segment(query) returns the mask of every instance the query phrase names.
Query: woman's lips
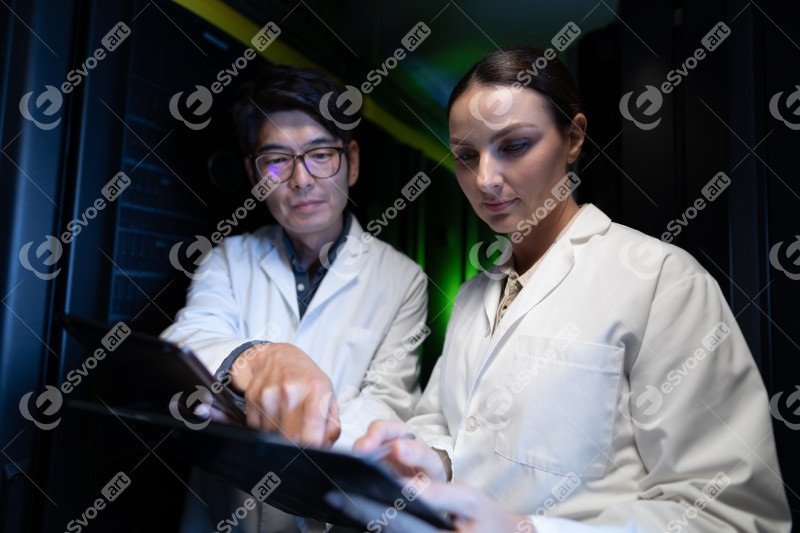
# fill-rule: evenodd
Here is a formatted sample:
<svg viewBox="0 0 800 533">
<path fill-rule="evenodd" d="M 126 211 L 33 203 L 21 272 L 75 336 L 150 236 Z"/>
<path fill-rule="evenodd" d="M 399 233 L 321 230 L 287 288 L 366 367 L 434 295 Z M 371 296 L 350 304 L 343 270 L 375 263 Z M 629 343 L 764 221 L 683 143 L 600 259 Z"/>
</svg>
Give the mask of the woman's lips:
<svg viewBox="0 0 800 533">
<path fill-rule="evenodd" d="M 484 207 L 490 212 L 495 213 L 502 212 L 517 201 L 516 199 L 512 199 L 507 201 L 502 201 L 494 200 L 487 202 L 483 202 Z"/>
</svg>

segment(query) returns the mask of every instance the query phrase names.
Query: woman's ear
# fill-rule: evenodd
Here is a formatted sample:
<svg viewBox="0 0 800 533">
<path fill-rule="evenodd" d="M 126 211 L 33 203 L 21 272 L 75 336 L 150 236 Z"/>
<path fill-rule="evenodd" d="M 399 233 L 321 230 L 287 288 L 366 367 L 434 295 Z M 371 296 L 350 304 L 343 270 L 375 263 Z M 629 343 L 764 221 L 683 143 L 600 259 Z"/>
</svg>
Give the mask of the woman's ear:
<svg viewBox="0 0 800 533">
<path fill-rule="evenodd" d="M 567 135 L 569 145 L 567 153 L 567 163 L 570 164 L 576 161 L 581 151 L 583 143 L 585 139 L 585 134 L 587 126 L 587 121 L 585 115 L 582 113 L 577 113 L 572 120 Z"/>
<path fill-rule="evenodd" d="M 359 176 L 359 168 L 360 163 L 359 158 L 360 149 L 357 141 L 351 140 L 348 144 L 347 148 L 348 166 L 349 173 L 348 176 L 348 186 L 351 187 L 355 184 Z"/>
</svg>

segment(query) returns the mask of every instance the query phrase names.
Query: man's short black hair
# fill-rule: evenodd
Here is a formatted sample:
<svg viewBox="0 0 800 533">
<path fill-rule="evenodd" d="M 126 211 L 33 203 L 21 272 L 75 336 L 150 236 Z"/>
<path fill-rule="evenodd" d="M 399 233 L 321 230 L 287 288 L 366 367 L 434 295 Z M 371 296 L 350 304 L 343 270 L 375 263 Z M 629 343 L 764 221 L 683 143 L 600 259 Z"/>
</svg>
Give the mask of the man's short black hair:
<svg viewBox="0 0 800 533">
<path fill-rule="evenodd" d="M 346 143 L 353 138 L 352 128 L 344 129 L 338 127 L 334 121 L 346 124 L 352 124 L 358 116 L 346 115 L 335 105 L 342 91 L 328 77 L 315 70 L 297 68 L 285 65 L 272 65 L 261 70 L 255 79 L 246 83 L 241 87 L 237 100 L 232 109 L 233 119 L 242 152 L 246 155 L 252 155 L 257 148 L 259 133 L 263 122 L 270 113 L 297 110 L 304 112 L 322 125 L 330 134 Z M 327 93 L 332 93 L 327 100 L 327 111 L 332 120 L 325 117 L 320 108 L 320 102 Z"/>
</svg>

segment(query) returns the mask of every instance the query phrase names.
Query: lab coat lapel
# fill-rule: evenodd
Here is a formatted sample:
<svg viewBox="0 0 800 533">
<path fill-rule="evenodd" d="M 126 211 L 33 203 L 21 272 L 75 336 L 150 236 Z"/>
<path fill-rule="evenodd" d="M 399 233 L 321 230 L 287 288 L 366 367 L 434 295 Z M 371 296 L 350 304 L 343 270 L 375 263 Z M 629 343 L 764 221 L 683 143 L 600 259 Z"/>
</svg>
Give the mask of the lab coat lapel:
<svg viewBox="0 0 800 533">
<path fill-rule="evenodd" d="M 270 242 L 270 249 L 265 251 L 265 255 L 260 262 L 260 266 L 275 285 L 288 306 L 294 312 L 295 322 L 299 321 L 299 313 L 294 275 L 289 263 L 288 257 L 281 257 L 281 248 Z"/>
<path fill-rule="evenodd" d="M 527 284 L 519 294 L 517 298 L 509 309 L 509 315 L 501 330 L 504 334 L 519 320 L 548 297 L 557 286 L 564 280 L 574 264 L 574 257 L 572 244 L 569 238 L 562 238 L 553 245 Z"/>
<path fill-rule="evenodd" d="M 489 280 L 484 290 L 483 299 L 484 309 L 486 317 L 486 329 L 483 333 L 485 337 L 491 335 L 491 330 L 494 323 L 496 314 L 506 278 L 501 272 L 499 266 L 495 266 L 490 269 L 480 274 L 488 276 Z"/>
<path fill-rule="evenodd" d="M 498 346 L 513 330 L 513 325 L 539 304 L 564 280 L 574 263 L 574 256 L 569 238 L 563 238 L 554 244 L 552 249 L 547 254 L 529 282 L 518 295 L 501 321 L 491 340 L 484 358 L 484 366 L 494 354 Z M 500 295 L 498 291 L 493 309 L 493 313 L 497 310 L 499 303 Z M 494 319 L 494 314 L 490 318 L 492 324 Z M 489 286 L 484 296 L 488 296 Z"/>
<path fill-rule="evenodd" d="M 543 258 L 542 262 L 527 284 L 519 294 L 513 305 L 509 309 L 509 315 L 506 322 L 501 322 L 502 326 L 500 333 L 504 334 L 513 328 L 513 325 L 548 297 L 564 280 L 575 264 L 575 250 L 594 235 L 607 231 L 611 223 L 610 219 L 592 204 L 588 204 L 581 211 L 566 234 L 556 242 Z"/>
<path fill-rule="evenodd" d="M 306 313 L 308 315 L 313 314 L 316 309 L 324 304 L 345 288 L 356 282 L 359 272 L 364 268 L 368 246 L 362 243 L 356 244 L 343 243 L 335 258 L 311 300 L 309 307 Z M 348 240 L 352 241 L 353 237 L 348 236 Z M 375 290 L 380 290 L 376 286 Z"/>
<path fill-rule="evenodd" d="M 323 305 L 346 287 L 356 283 L 359 273 L 365 268 L 371 244 L 362 237 L 365 233 L 358 222 L 354 217 L 348 234 L 338 250 L 334 260 L 330 265 L 326 265 L 328 270 L 313 297 L 306 313 L 308 315 L 313 314 L 315 310 Z M 375 290 L 380 290 L 376 286 Z"/>
<path fill-rule="evenodd" d="M 537 270 L 509 308 L 506 316 L 502 319 L 485 352 L 478 376 L 483 372 L 487 365 L 496 354 L 504 341 L 516 334 L 513 326 L 547 298 L 564 280 L 575 264 L 575 247 L 589 239 L 593 235 L 607 231 L 611 223 L 610 219 L 593 205 L 588 204 L 564 236 L 556 242 L 543 259 Z M 501 280 L 488 283 L 484 293 L 484 307 L 492 325 L 500 296 L 492 284 L 502 285 Z M 489 305 L 493 297 L 493 307 Z M 478 383 L 477 378 L 472 387 Z"/>
</svg>

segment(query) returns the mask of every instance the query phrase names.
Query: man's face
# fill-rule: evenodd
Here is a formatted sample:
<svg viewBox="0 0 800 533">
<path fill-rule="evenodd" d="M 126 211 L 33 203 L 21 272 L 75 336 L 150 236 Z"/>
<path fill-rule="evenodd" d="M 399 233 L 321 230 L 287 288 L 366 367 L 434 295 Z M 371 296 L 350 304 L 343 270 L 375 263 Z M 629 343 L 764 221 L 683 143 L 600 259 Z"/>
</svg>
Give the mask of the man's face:
<svg viewBox="0 0 800 533">
<path fill-rule="evenodd" d="M 332 239 L 336 238 L 341 230 L 342 213 L 347 203 L 349 187 L 357 181 L 359 165 L 359 149 L 356 141 L 351 141 L 345 148 L 339 169 L 332 177 L 324 179 L 313 178 L 299 157 L 289 180 L 277 186 L 266 199 L 267 206 L 278 223 L 292 236 L 309 236 L 316 234 Z M 255 154 L 267 152 L 279 152 L 295 155 L 314 148 L 343 146 L 342 141 L 334 137 L 309 115 L 301 111 L 282 111 L 271 114 L 263 121 Z M 261 178 L 254 172 L 252 159 L 248 158 L 246 162 L 251 182 L 256 183 Z"/>
</svg>

